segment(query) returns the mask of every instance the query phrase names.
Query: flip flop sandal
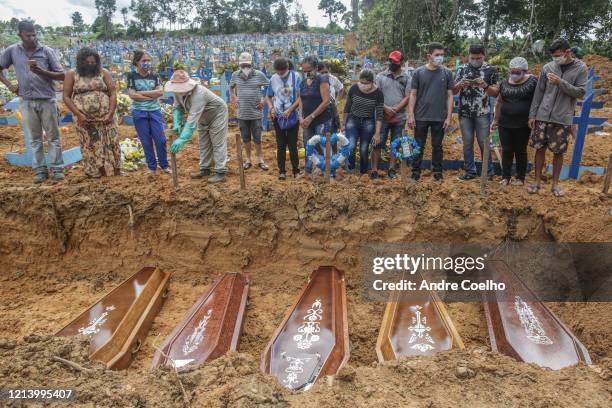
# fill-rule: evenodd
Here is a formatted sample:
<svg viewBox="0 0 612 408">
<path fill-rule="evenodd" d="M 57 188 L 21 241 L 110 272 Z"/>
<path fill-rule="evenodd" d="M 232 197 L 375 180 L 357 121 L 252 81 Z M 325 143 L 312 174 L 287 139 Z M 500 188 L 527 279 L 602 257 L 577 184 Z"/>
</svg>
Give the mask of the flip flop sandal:
<svg viewBox="0 0 612 408">
<path fill-rule="evenodd" d="M 260 162 L 258 165 L 262 170 L 267 171 L 269 168 L 265 162 Z"/>
<path fill-rule="evenodd" d="M 250 162 L 247 162 L 243 163 L 243 169 L 246 170 L 247 170 L 252 167 L 252 163 Z"/>
<path fill-rule="evenodd" d="M 536 194 L 540 190 L 540 186 L 535 184 L 531 184 L 533 185 L 528 186 L 527 190 L 529 194 Z"/>
<path fill-rule="evenodd" d="M 556 197 L 560 197 L 564 196 L 565 193 L 558 187 L 553 187 L 551 190 L 554 196 Z"/>
</svg>

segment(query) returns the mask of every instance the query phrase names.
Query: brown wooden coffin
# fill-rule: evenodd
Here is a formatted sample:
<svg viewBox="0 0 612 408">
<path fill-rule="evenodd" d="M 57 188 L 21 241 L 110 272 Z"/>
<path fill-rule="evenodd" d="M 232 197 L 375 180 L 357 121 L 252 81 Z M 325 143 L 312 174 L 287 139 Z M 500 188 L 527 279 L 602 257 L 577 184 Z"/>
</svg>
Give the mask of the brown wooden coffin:
<svg viewBox="0 0 612 408">
<path fill-rule="evenodd" d="M 93 360 L 102 361 L 111 369 L 125 369 L 130 365 L 135 354 L 139 349 L 157 314 L 166 296 L 170 275 L 156 268 L 146 267 L 124 281 L 104 296 L 56 334 L 60 336 L 87 335 L 90 339 L 90 356 Z"/>
<path fill-rule="evenodd" d="M 350 357 L 349 344 L 345 279 L 344 272 L 332 266 L 322 266 L 311 274 L 310 280 L 273 335 L 262 355 L 261 368 L 263 372 L 275 376 L 281 385 L 294 390 L 308 390 L 320 376 L 334 375 Z"/>
<path fill-rule="evenodd" d="M 166 339 L 154 356 L 151 368 L 162 366 L 173 366 L 179 369 L 187 365 L 198 365 L 215 359 L 223 355 L 227 352 L 236 350 L 243 325 L 249 288 L 249 277 L 239 273 L 227 273 L 217 278 L 210 287 L 198 300 L 192 307 L 183 319 Z"/>
<path fill-rule="evenodd" d="M 397 301 L 398 295 L 393 295 L 394 299 L 387 303 L 376 346 L 376 350 L 379 361 L 387 361 L 397 359 L 402 356 L 411 356 L 430 355 L 455 348 L 464 348 L 464 345 L 443 303 L 434 292 L 427 292 L 426 296 L 414 296 L 414 300 L 408 300 L 403 297 L 401 301 Z"/>
<path fill-rule="evenodd" d="M 504 292 L 487 292 L 484 296 L 484 307 L 492 349 L 513 357 L 520 361 L 536 364 L 553 369 L 559 369 L 582 362 L 591 363 L 588 352 L 582 344 L 554 313 L 548 309 L 508 266 L 505 262 L 494 260 L 486 263 L 486 270 L 489 278 L 497 282 L 505 282 L 506 288 Z"/>
</svg>

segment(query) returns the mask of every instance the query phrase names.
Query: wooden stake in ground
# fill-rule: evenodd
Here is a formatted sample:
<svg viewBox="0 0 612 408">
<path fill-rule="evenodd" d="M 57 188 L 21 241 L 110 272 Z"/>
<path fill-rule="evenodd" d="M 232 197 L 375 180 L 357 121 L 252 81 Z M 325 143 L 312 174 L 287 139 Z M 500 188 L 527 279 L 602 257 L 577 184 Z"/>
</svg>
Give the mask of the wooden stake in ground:
<svg viewBox="0 0 612 408">
<path fill-rule="evenodd" d="M 401 160 L 400 161 L 400 169 L 401 181 L 403 185 L 407 185 L 407 164 L 405 160 L 403 159 Z"/>
<path fill-rule="evenodd" d="M 480 194 L 485 197 L 486 194 L 486 185 L 488 177 L 488 165 L 490 153 L 490 146 L 488 140 L 485 140 L 484 145 L 484 149 L 483 156 L 481 173 L 480 190 Z"/>
<path fill-rule="evenodd" d="M 170 155 L 171 163 L 172 177 L 173 185 L 175 189 L 178 188 L 178 175 L 176 159 L 176 155 L 175 153 L 171 153 Z M 170 132 L 170 146 L 174 142 L 175 138 L 174 132 Z"/>
<path fill-rule="evenodd" d="M 332 182 L 331 181 L 331 135 L 330 133 L 326 133 L 325 137 L 326 141 L 325 148 L 326 153 L 325 154 L 325 181 L 328 183 Z"/>
<path fill-rule="evenodd" d="M 610 154 L 608 162 L 605 176 L 604 181 L 603 193 L 608 194 L 610 186 L 612 179 L 612 154 Z"/>
<path fill-rule="evenodd" d="M 242 148 L 242 144 L 241 137 L 239 132 L 236 132 L 235 136 L 236 142 L 237 157 L 240 177 L 240 189 L 243 190 L 246 188 L 245 172 L 244 170 L 243 163 Z"/>
</svg>

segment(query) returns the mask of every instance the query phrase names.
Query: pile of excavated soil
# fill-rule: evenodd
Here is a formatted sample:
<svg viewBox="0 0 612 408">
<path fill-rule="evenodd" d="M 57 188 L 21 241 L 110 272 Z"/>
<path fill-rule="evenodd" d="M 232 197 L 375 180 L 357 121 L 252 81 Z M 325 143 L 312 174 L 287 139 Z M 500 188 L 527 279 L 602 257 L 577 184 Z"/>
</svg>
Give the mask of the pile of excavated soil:
<svg viewBox="0 0 612 408">
<path fill-rule="evenodd" d="M 172 407 L 191 406 L 214 407 L 275 407 L 298 406 L 320 407 L 389 406 L 424 407 L 489 406 L 493 405 L 543 407 L 555 406 L 572 407 L 606 407 L 610 399 L 610 372 L 597 367 L 575 366 L 558 371 L 544 370 L 538 367 L 517 362 L 511 358 L 477 347 L 441 354 L 428 358 L 403 358 L 398 361 L 357 366 L 351 365 L 344 367 L 335 378 L 325 378 L 306 393 L 292 392 L 281 387 L 259 371 L 257 358 L 245 353 L 231 353 L 203 366 L 178 374 L 171 370 L 129 370 L 122 372 L 106 370 L 103 365 L 90 363 L 87 357 L 88 341 L 76 338 L 67 339 L 32 335 L 18 341 L 5 341 L 0 343 L 0 371 L 6 384 L 18 384 L 22 387 L 71 387 L 77 389 L 71 405 L 103 407 Z M 83 370 L 54 361 L 55 356 L 77 363 Z"/>
<path fill-rule="evenodd" d="M 149 177 L 141 170 L 122 177 L 86 181 L 78 165 L 69 170 L 65 183 L 33 186 L 31 170 L 0 165 L 0 371 L 0 386 L 76 388 L 78 397 L 70 406 L 158 407 L 191 406 L 230 407 L 275 406 L 375 406 L 442 407 L 521 406 L 605 407 L 609 405 L 612 334 L 612 303 L 562 303 L 549 305 L 587 347 L 595 364 L 550 371 L 490 352 L 486 322 L 481 303 L 451 303 L 447 307 L 468 349 L 425 358 L 410 358 L 383 364 L 376 363 L 375 345 L 385 305 L 362 299 L 361 245 L 371 241 L 401 242 L 612 241 L 612 198 L 601 193 L 602 177 L 590 176 L 562 183 L 568 194 L 559 200 L 550 195 L 548 181 L 538 196 L 528 195 L 524 188 L 489 183 L 487 197 L 480 197 L 478 182 L 461 183 L 454 178 L 461 173 L 448 171 L 442 184 L 434 183 L 426 171 L 421 182 L 406 189 L 396 180 L 341 175 L 336 183 L 328 185 L 310 179 L 277 181 L 272 136 L 267 134 L 264 144 L 269 173 L 253 168 L 247 172 L 247 191 L 240 191 L 235 159 L 231 161 L 228 182 L 215 186 L 187 177 L 197 166 L 197 148 L 193 141 L 178 155 L 180 188 L 175 191 L 168 176 Z M 307 393 L 292 393 L 259 372 L 258 361 L 266 343 L 314 269 L 330 263 L 346 272 L 351 360 L 335 379 L 323 380 Z M 114 373 L 87 359 L 87 344 L 81 339 L 51 337 L 90 304 L 143 266 L 157 266 L 173 274 L 169 296 L 130 369 Z M 250 302 L 238 352 L 178 376 L 173 371 L 149 370 L 154 351 L 217 275 L 237 271 L 251 274 Z M 16 127 L 0 127 L 0 154 L 19 147 L 21 137 Z M 93 371 L 77 371 L 52 359 L 56 355 Z M 64 139 L 65 147 L 76 145 L 76 136 L 69 131 Z M 121 136 L 133 136 L 133 129 L 121 126 Z M 608 137 L 600 148 L 611 151 Z M 448 154 L 456 150 L 449 137 Z M 231 133 L 229 150 L 235 155 Z M 585 161 L 593 160 L 585 149 Z"/>
</svg>

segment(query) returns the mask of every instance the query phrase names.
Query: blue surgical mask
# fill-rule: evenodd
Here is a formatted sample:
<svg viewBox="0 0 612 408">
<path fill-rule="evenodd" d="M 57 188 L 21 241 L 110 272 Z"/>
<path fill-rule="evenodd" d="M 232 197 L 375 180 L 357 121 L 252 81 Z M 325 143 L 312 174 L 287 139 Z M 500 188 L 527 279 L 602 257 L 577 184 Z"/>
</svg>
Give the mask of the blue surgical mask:
<svg viewBox="0 0 612 408">
<path fill-rule="evenodd" d="M 519 73 L 511 73 L 510 78 L 512 82 L 518 82 L 524 78 L 525 74 L 524 70 L 523 72 Z"/>
<path fill-rule="evenodd" d="M 444 60 L 444 56 L 440 55 L 436 56 L 435 55 L 432 59 L 432 63 L 437 66 L 439 66 L 443 64 Z"/>
</svg>

